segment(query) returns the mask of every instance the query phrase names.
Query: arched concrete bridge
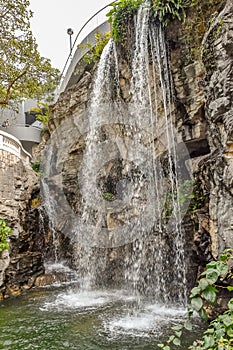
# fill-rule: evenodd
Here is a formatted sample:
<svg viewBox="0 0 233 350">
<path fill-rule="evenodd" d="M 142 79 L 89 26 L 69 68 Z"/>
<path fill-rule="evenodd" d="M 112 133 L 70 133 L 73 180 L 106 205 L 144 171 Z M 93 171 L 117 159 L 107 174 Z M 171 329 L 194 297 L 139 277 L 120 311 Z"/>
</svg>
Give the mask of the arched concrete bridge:
<svg viewBox="0 0 233 350">
<path fill-rule="evenodd" d="M 83 71 L 81 64 L 81 60 L 84 56 L 89 50 L 88 46 L 84 49 L 80 49 L 76 42 L 80 34 L 86 26 L 91 20 L 96 18 L 98 14 L 107 9 L 119 0 L 115 0 L 108 4 L 102 8 L 96 13 L 88 19 L 88 20 L 82 27 L 78 33 L 76 37 L 70 53 L 68 57 L 62 72 L 61 75 L 61 81 L 56 93 L 57 96 L 71 86 L 77 82 L 81 76 Z M 91 43 L 93 48 L 96 44 L 95 35 L 97 33 L 103 34 L 111 30 L 111 26 L 109 22 L 105 20 L 105 22 L 99 25 L 86 36 L 84 40 L 79 44 L 85 47 L 85 44 Z M 76 48 L 75 52 L 73 55 L 74 48 Z M 67 66 L 69 69 L 66 70 Z M 68 66 L 69 63 L 69 67 Z"/>
<path fill-rule="evenodd" d="M 59 88 L 58 93 L 59 94 L 76 83 L 82 75 L 82 71 L 81 60 L 89 50 L 88 46 L 85 44 L 90 43 L 91 43 L 93 48 L 95 46 L 96 42 L 95 38 L 95 34 L 98 33 L 103 34 L 109 31 L 110 31 L 110 25 L 107 20 L 105 22 L 98 26 L 88 34 L 85 38 L 80 44 L 82 47 L 86 47 L 80 49 L 78 45 L 70 64 L 64 77 L 61 83 Z"/>
</svg>

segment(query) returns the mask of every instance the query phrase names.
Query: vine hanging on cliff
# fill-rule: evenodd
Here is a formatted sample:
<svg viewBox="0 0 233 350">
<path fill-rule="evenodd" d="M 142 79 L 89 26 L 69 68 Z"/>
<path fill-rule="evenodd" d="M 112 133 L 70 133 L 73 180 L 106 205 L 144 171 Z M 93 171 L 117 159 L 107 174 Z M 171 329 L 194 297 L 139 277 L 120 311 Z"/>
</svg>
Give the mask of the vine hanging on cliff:
<svg viewBox="0 0 233 350">
<path fill-rule="evenodd" d="M 128 24 L 140 6 L 143 2 L 143 0 L 120 0 L 117 2 L 113 3 L 113 7 L 106 16 L 109 17 L 109 22 L 112 23 L 112 34 L 115 41 L 115 42 L 122 41 L 127 37 L 127 29 L 128 31 L 127 22 Z"/>
<path fill-rule="evenodd" d="M 144 0 L 120 0 L 113 3 L 112 8 L 107 15 L 109 18 L 109 22 L 112 23 L 112 31 L 113 37 L 116 42 L 123 41 L 127 37 L 127 33 L 128 29 L 127 25 L 133 17 L 138 9 L 142 4 L 151 8 L 155 18 L 157 19 L 165 26 L 172 20 L 176 19 L 181 20 L 186 17 L 185 13 L 185 9 L 189 7 L 194 6 L 198 0 L 150 0 L 152 1 Z"/>
</svg>

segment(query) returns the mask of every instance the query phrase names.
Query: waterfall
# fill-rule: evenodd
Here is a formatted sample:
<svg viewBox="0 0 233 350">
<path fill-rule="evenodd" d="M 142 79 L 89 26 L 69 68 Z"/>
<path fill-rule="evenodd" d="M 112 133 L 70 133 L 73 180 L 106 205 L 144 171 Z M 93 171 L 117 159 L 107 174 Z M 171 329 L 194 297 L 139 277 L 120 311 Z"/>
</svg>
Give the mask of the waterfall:
<svg viewBox="0 0 233 350">
<path fill-rule="evenodd" d="M 74 235 L 80 235 L 81 230 L 83 237 L 80 242 L 84 244 L 79 250 L 77 261 L 77 269 L 81 279 L 82 288 L 87 289 L 94 285 L 99 275 L 106 269 L 107 251 L 103 252 L 97 248 L 105 246 L 105 238 L 108 242 L 108 237 L 104 235 L 104 230 L 106 210 L 106 205 L 97 186 L 97 181 L 96 177 L 105 160 L 105 152 L 101 140 L 102 130 L 107 123 L 109 123 L 109 119 L 111 112 L 110 108 L 114 98 L 118 93 L 118 67 L 116 49 L 114 41 L 111 39 L 105 47 L 100 59 L 95 77 L 90 103 L 87 114 L 88 121 L 88 125 L 85 142 L 85 150 L 79 176 L 79 181 L 82 198 L 82 212 L 78 230 L 74 229 Z"/>
<path fill-rule="evenodd" d="M 73 260 L 83 289 L 87 289 L 99 284 L 110 273 L 112 257 L 119 255 L 121 260 L 120 271 L 115 268 L 114 273 L 120 274 L 121 287 L 131 288 L 136 294 L 152 295 L 156 301 L 186 303 L 186 281 L 184 235 L 181 224 L 179 165 L 174 128 L 174 108 L 169 60 L 163 30 L 160 24 L 153 21 L 150 15 L 150 7 L 141 6 L 137 14 L 133 45 L 135 49 L 131 59 L 130 103 L 122 102 L 120 91 L 119 66 L 116 45 L 112 39 L 108 42 L 103 51 L 95 73 L 89 105 L 82 118 L 79 116 L 63 127 L 71 130 L 69 140 L 65 137 L 65 133 L 58 129 L 55 139 L 55 152 L 48 152 L 47 163 L 48 169 L 56 152 L 58 164 L 53 174 L 56 179 L 56 190 L 51 189 L 49 179 L 43 186 L 47 211 L 54 227 L 58 227 L 64 234 L 69 236 L 74 246 L 74 255 Z M 59 198 L 57 190 L 60 191 L 62 182 L 61 165 L 64 160 L 65 146 L 68 150 L 79 137 L 83 137 L 83 152 L 78 164 L 77 173 L 78 190 L 80 195 L 77 212 L 71 211 L 64 194 Z M 51 170 L 47 169 L 45 174 L 51 174 Z"/>
<path fill-rule="evenodd" d="M 173 267 L 173 279 L 179 287 L 177 290 L 177 300 L 186 302 L 186 270 L 184 246 L 185 237 L 181 225 L 181 216 L 180 193 L 179 185 L 180 186 L 179 176 L 182 178 L 181 174 L 179 174 L 178 157 L 178 153 L 176 147 L 176 142 L 173 123 L 174 121 L 174 112 L 172 87 L 169 63 L 163 29 L 160 23 L 156 26 L 150 26 L 150 31 L 149 35 L 153 61 L 157 63 L 157 74 L 154 63 L 153 64 L 154 95 L 156 100 L 159 89 L 162 101 L 163 111 L 162 117 L 165 122 L 164 131 L 164 137 L 166 145 L 168 166 L 169 196 L 170 204 L 172 207 L 172 211 L 171 216 L 168 221 L 166 227 L 167 235 L 171 234 L 173 236 L 172 255 L 174 254 L 174 258 L 170 262 Z M 155 108 L 156 123 L 159 124 L 158 111 L 158 106 L 156 101 Z"/>
<path fill-rule="evenodd" d="M 156 214 L 153 220 L 153 231 L 149 234 L 142 229 L 141 237 L 133 242 L 132 254 L 126 257 L 126 281 L 132 284 L 134 290 L 154 295 L 156 299 L 167 303 L 175 300 L 181 303 L 186 303 L 186 277 L 184 251 L 184 236 L 180 225 L 181 219 L 180 215 L 178 169 L 177 155 L 173 123 L 172 88 L 167 52 L 162 28 L 160 24 L 150 24 L 150 9 L 142 6 L 139 10 L 137 15 L 135 37 L 135 49 L 132 64 L 131 93 L 131 110 L 137 121 L 138 130 L 146 127 L 148 134 L 147 152 L 146 156 L 149 161 L 151 190 L 149 199 L 153 203 L 157 210 L 152 214 Z M 158 99 L 159 95 L 162 103 L 164 130 L 163 140 L 166 145 L 168 181 L 169 204 L 172 208 L 171 216 L 167 223 L 163 226 L 163 208 L 166 203 L 164 196 L 168 197 L 168 193 L 163 191 L 164 182 L 162 180 L 163 166 L 163 160 L 155 154 L 156 143 L 161 137 L 159 133 L 159 112 Z M 152 68 L 151 73 L 149 63 L 150 59 L 149 46 L 151 50 Z M 168 247 L 169 235 L 172 235 L 172 246 Z M 153 92 L 151 86 L 151 78 L 153 82 Z M 177 292 L 171 293 L 172 288 Z M 139 143 L 143 140 L 138 139 Z"/>
<path fill-rule="evenodd" d="M 49 228 L 51 233 L 52 239 L 53 249 L 54 261 L 56 264 L 59 260 L 59 250 L 60 252 L 59 238 L 56 231 L 56 218 L 59 214 L 57 210 L 58 209 L 55 192 L 51 193 L 51 188 L 49 185 L 49 175 L 48 178 L 44 178 L 42 175 L 40 184 L 42 199 L 43 197 L 43 205 L 42 209 L 47 215 L 49 219 Z M 50 174 L 50 168 L 49 170 L 50 164 L 54 163 L 53 162 L 52 159 L 53 155 L 52 152 L 52 148 L 48 148 L 49 150 L 46 154 L 46 160 L 43 166 L 42 166 L 44 174 Z"/>
</svg>

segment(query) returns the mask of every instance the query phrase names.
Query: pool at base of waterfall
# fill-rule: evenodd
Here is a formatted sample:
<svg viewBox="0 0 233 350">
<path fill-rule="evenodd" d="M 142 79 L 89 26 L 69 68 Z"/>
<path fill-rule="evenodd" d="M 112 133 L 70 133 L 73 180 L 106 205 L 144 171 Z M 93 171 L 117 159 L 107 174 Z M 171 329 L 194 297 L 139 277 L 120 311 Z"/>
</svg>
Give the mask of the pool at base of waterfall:
<svg viewBox="0 0 233 350">
<path fill-rule="evenodd" d="M 186 315 L 186 309 L 169 305 L 165 306 L 155 303 L 153 299 L 137 297 L 124 290 L 80 290 L 74 285 L 68 286 L 60 286 L 41 289 L 34 289 L 15 299 L 8 299 L 0 302 L 0 349 L 7 350 L 31 350 L 35 349 L 44 350 L 82 350 L 117 349 L 121 350 L 132 349 L 158 349 L 157 344 L 167 339 L 172 333 L 171 327 L 182 323 Z M 192 333 L 184 336 L 183 345 L 179 349 L 186 350 L 194 338 L 201 335 L 203 327 L 196 317 L 193 321 L 194 325 Z"/>
</svg>

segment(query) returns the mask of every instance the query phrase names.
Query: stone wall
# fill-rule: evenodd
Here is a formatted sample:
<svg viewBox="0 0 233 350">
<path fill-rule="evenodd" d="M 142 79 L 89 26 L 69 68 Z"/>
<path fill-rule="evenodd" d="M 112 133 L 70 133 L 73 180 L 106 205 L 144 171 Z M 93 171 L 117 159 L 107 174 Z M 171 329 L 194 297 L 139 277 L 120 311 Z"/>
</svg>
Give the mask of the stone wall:
<svg viewBox="0 0 233 350">
<path fill-rule="evenodd" d="M 40 206 L 39 191 L 39 176 L 34 172 L 29 164 L 25 163 L 14 155 L 4 151 L 0 151 L 0 218 L 6 221 L 9 226 L 13 229 L 13 234 L 9 237 L 10 251 L 3 251 L 0 260 L 0 298 L 7 297 L 12 295 L 16 296 L 26 289 L 30 288 L 38 275 L 42 274 L 44 270 L 43 266 L 44 242 L 44 238 L 40 231 L 39 204 Z"/>
</svg>

